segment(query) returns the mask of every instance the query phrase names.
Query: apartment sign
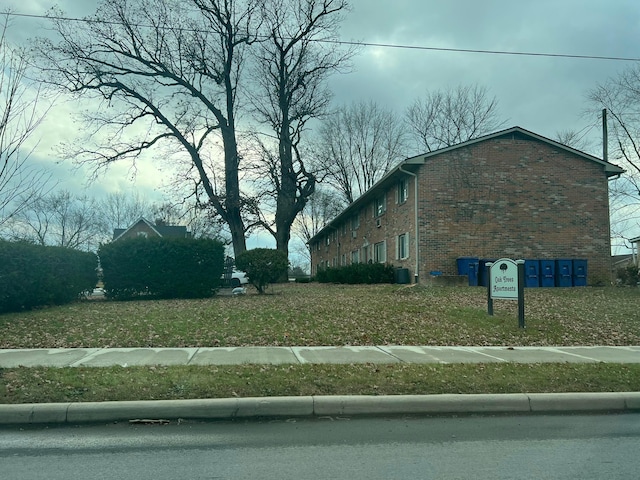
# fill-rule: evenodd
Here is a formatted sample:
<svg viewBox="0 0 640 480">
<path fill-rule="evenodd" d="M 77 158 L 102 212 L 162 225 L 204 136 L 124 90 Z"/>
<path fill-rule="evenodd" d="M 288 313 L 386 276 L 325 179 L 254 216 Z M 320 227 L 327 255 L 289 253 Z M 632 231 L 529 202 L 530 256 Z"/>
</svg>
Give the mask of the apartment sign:
<svg viewBox="0 0 640 480">
<path fill-rule="evenodd" d="M 514 260 L 506 258 L 502 258 L 494 262 L 490 267 L 490 277 L 491 281 L 490 292 L 491 298 L 496 299 L 518 300 L 518 267 Z"/>
<path fill-rule="evenodd" d="M 525 277 L 524 260 L 519 260 L 515 261 L 507 258 L 502 258 L 492 263 L 486 262 L 487 286 L 487 294 L 488 314 L 493 315 L 493 299 L 508 300 L 514 300 L 518 301 L 518 322 L 520 328 L 525 328 L 524 295 Z"/>
</svg>

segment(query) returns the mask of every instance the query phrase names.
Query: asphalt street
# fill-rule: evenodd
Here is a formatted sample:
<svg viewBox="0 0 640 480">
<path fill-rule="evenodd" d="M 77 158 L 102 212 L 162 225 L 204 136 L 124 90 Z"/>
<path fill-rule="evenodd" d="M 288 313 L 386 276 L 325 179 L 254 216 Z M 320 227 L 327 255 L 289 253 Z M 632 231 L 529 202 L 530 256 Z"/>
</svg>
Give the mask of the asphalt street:
<svg viewBox="0 0 640 480">
<path fill-rule="evenodd" d="M 225 478 L 244 479 L 268 478 L 289 479 L 395 479 L 418 478 L 531 479 L 635 479 L 640 468 L 640 414 L 615 415 L 577 415 L 422 417 L 359 419 L 347 417 L 201 423 L 188 422 L 169 425 L 116 425 L 0 430 L 0 458 L 4 478 L 38 480 L 108 479 L 134 478 L 138 480 L 187 478 L 191 480 Z"/>
</svg>

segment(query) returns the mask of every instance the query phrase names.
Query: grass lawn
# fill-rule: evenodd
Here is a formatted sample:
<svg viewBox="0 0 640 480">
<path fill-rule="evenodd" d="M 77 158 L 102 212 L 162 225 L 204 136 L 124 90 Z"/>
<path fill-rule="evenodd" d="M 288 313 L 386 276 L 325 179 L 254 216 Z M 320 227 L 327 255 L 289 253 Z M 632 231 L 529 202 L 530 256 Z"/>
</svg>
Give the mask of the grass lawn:
<svg viewBox="0 0 640 480">
<path fill-rule="evenodd" d="M 346 286 L 315 284 L 288 284 L 274 286 L 270 295 L 220 296 L 208 299 L 117 302 L 90 300 L 69 305 L 13 314 L 0 315 L 0 348 L 109 347 L 165 347 L 303 345 L 514 345 L 640 345 L 640 288 L 618 288 L 527 289 L 525 295 L 526 330 L 517 329 L 517 301 L 495 301 L 495 316 L 486 315 L 486 291 L 483 287 L 451 288 L 432 288 L 391 285 L 367 286 Z"/>
<path fill-rule="evenodd" d="M 241 346 L 254 345 L 552 345 L 640 345 L 640 289 L 625 288 L 526 289 L 526 330 L 517 329 L 517 302 L 495 301 L 495 317 L 486 315 L 486 290 L 482 288 L 429 288 L 392 285 L 370 286 L 344 286 L 309 284 L 288 284 L 273 287 L 270 295 L 220 296 L 211 299 L 115 302 L 91 299 L 70 305 L 0 316 L 0 348 Z M 0 370 L 0 403 L 206 398 L 237 396 L 261 396 L 343 394 L 413 394 L 602 391 L 640 391 L 640 365 L 592 364 L 536 364 L 418 365 L 254 365 L 206 367 L 24 368 Z"/>
</svg>

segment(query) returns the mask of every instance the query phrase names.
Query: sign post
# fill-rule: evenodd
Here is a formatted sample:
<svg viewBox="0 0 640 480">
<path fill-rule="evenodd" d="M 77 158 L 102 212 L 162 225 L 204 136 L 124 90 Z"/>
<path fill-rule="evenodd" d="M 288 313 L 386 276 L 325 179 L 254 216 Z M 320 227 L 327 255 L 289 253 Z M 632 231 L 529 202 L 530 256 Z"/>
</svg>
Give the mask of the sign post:
<svg viewBox="0 0 640 480">
<path fill-rule="evenodd" d="M 492 263 L 487 263 L 487 288 L 488 314 L 493 315 L 493 299 L 514 300 L 518 301 L 518 314 L 519 328 L 525 328 L 524 309 L 524 289 L 525 277 L 524 260 L 519 260 L 515 261 L 507 258 L 502 258 Z"/>
</svg>

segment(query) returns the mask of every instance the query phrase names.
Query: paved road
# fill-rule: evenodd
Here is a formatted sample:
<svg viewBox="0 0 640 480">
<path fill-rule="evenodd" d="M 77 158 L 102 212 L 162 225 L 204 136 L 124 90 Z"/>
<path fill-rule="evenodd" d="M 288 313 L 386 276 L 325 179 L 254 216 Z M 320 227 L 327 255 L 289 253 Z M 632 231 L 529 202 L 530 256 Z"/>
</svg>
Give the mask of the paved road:
<svg viewBox="0 0 640 480">
<path fill-rule="evenodd" d="M 409 478 L 540 479 L 636 479 L 640 466 L 640 414 L 587 416 L 509 416 L 485 417 L 356 419 L 331 417 L 310 420 L 287 420 L 263 422 L 186 423 L 179 425 L 130 426 L 121 424 L 93 427 L 0 430 L 0 460 L 4 478 L 37 480 L 112 479 L 133 478 L 139 480 L 187 478 L 191 480 L 227 478 L 242 479 L 405 479 Z"/>
</svg>

